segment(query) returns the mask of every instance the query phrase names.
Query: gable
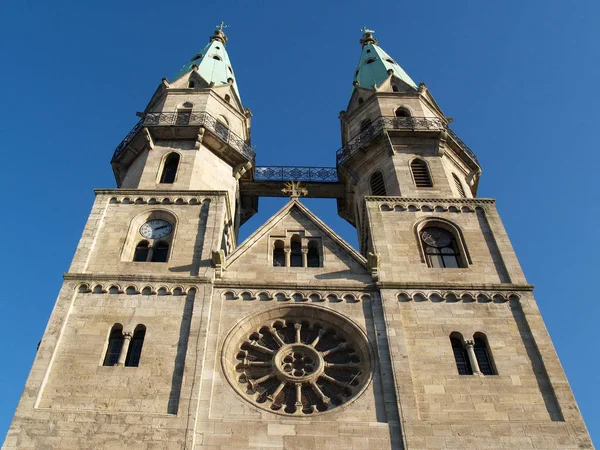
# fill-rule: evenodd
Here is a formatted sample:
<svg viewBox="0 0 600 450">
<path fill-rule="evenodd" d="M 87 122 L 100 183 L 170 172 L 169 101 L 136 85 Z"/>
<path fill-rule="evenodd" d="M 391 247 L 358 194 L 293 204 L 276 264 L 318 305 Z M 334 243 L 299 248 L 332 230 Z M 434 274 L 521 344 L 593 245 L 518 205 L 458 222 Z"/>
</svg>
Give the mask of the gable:
<svg viewBox="0 0 600 450">
<path fill-rule="evenodd" d="M 287 282 L 312 284 L 320 282 L 326 283 L 337 282 L 371 282 L 371 277 L 367 272 L 365 259 L 301 204 L 294 200 L 289 203 L 242 243 L 227 259 L 226 269 L 223 273 L 223 279 L 259 283 Z M 274 256 L 275 243 L 290 255 L 282 266 L 274 266 L 274 259 L 279 263 L 281 252 Z M 319 267 L 308 267 L 309 250 L 313 258 L 316 247 L 319 253 Z M 299 244 L 306 255 L 301 267 L 292 267 L 293 263 L 298 263 L 302 257 L 296 256 Z"/>
</svg>

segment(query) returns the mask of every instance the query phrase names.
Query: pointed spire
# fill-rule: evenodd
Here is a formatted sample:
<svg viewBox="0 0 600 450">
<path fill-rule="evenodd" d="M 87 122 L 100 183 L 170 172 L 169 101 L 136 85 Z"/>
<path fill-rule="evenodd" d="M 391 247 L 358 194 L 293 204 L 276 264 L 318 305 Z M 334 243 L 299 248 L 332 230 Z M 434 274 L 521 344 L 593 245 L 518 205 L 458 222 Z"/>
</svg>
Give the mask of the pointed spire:
<svg viewBox="0 0 600 450">
<path fill-rule="evenodd" d="M 378 41 L 373 35 L 374 31 L 364 27 L 360 31 L 364 33 L 360 41 L 362 47 L 362 51 L 358 67 L 355 73 L 354 81 L 354 85 L 368 89 L 372 89 L 376 86 L 380 86 L 390 75 L 394 75 L 416 90 L 417 86 L 407 73 L 378 45 Z"/>
<path fill-rule="evenodd" d="M 221 22 L 216 28 L 212 36 L 210 36 L 210 42 L 187 62 L 172 79 L 173 82 L 195 69 L 197 73 L 205 82 L 207 86 L 218 86 L 231 84 L 239 98 L 239 92 L 234 75 L 233 71 L 225 45 L 228 39 L 223 30 L 229 26 Z"/>
</svg>

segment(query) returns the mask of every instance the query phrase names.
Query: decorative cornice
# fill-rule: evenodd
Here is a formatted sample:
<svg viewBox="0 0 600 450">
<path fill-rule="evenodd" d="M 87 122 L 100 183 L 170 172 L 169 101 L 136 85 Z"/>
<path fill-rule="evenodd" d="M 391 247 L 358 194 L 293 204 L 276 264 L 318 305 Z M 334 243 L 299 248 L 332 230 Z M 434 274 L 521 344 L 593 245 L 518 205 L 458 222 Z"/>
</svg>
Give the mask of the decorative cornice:
<svg viewBox="0 0 600 450">
<path fill-rule="evenodd" d="M 316 303 L 320 302 L 339 303 L 343 302 L 348 303 L 358 303 L 362 301 L 369 301 L 373 300 L 373 296 L 367 290 L 345 289 L 315 288 L 311 289 L 278 289 L 275 287 L 271 286 L 265 289 L 263 288 L 254 289 L 242 288 L 237 289 L 225 288 L 221 288 L 221 297 L 227 301 L 239 300 L 246 301 L 251 301 L 304 302 Z"/>
<path fill-rule="evenodd" d="M 395 294 L 396 299 L 401 303 L 412 302 L 453 303 L 472 303 L 485 304 L 489 303 L 502 304 L 512 302 L 520 302 L 521 296 L 516 290 L 510 291 L 498 291 L 462 290 L 448 289 L 429 291 L 420 289 L 412 291 L 401 291 Z"/>
<path fill-rule="evenodd" d="M 272 290 L 276 289 L 285 290 L 324 290 L 345 291 L 350 290 L 354 291 L 358 290 L 363 291 L 375 291 L 379 288 L 373 283 L 349 282 L 330 282 L 320 283 L 313 281 L 312 283 L 280 282 L 257 282 L 237 280 L 229 280 L 223 279 L 214 281 L 214 286 L 220 288 L 226 288 L 237 289 Z"/>
<path fill-rule="evenodd" d="M 458 204 L 467 204 L 471 205 L 486 204 L 495 204 L 495 199 L 487 198 L 447 198 L 443 197 L 439 198 L 422 198 L 387 196 L 364 196 L 365 201 L 376 202 L 392 202 L 409 203 L 426 204 L 435 203 Z"/>
<path fill-rule="evenodd" d="M 210 277 L 188 276 L 150 275 L 134 274 L 130 275 L 120 274 L 105 274 L 83 273 L 74 273 L 68 272 L 63 274 L 64 281 L 95 282 L 101 283 L 106 282 L 112 282 L 119 283 L 123 282 L 142 283 L 172 283 L 179 284 L 183 283 L 190 284 L 210 284 L 214 281 Z"/>
<path fill-rule="evenodd" d="M 476 291 L 487 291 L 506 292 L 521 291 L 532 292 L 535 286 L 531 284 L 493 283 L 485 284 L 481 283 L 439 282 L 427 282 L 423 281 L 415 282 L 398 282 L 385 281 L 377 283 L 378 289 L 399 289 L 430 290 L 453 290 Z"/>
</svg>

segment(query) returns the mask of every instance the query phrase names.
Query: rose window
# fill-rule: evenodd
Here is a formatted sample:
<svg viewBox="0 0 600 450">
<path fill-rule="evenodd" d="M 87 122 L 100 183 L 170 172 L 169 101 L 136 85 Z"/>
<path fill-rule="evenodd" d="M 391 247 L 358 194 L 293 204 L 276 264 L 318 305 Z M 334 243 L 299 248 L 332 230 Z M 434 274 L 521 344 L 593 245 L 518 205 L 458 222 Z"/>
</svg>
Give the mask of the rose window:
<svg viewBox="0 0 600 450">
<path fill-rule="evenodd" d="M 281 318 L 268 320 L 259 324 L 237 341 L 237 351 L 229 362 L 232 382 L 239 392 L 255 404 L 271 411 L 287 415 L 304 415 L 327 411 L 346 403 L 363 391 L 371 375 L 369 351 L 362 333 L 358 328 L 346 326 L 342 333 L 342 318 L 331 312 L 319 312 L 318 318 L 302 314 L 317 308 L 310 307 L 298 308 L 290 307 L 288 313 Z"/>
</svg>

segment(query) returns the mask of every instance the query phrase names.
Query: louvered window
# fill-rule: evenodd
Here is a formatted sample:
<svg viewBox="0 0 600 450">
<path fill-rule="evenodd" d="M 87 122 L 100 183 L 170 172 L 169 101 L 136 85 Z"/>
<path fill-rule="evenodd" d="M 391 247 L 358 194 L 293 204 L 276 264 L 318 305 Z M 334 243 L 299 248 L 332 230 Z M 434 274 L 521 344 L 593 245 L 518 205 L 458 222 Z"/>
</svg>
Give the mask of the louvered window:
<svg viewBox="0 0 600 450">
<path fill-rule="evenodd" d="M 463 344 L 459 338 L 455 337 L 450 338 L 458 373 L 460 375 L 472 375 L 473 373 L 466 350 Z"/>
<path fill-rule="evenodd" d="M 381 171 L 377 171 L 373 173 L 370 179 L 371 194 L 375 196 L 387 196 L 386 192 L 385 185 Z"/>
<path fill-rule="evenodd" d="M 430 174 L 427 165 L 424 161 L 419 159 L 414 159 L 411 164 L 411 169 L 416 187 L 421 188 L 428 188 L 433 186 Z"/>
<path fill-rule="evenodd" d="M 462 198 L 466 198 L 466 195 L 463 187 L 461 182 L 458 177 L 454 174 L 452 174 L 455 185 L 459 194 Z"/>
<path fill-rule="evenodd" d="M 474 350 L 475 354 L 478 364 L 480 372 L 484 375 L 493 375 L 495 374 L 491 360 L 488 350 L 487 344 L 485 339 L 481 337 L 474 337 Z"/>
</svg>

